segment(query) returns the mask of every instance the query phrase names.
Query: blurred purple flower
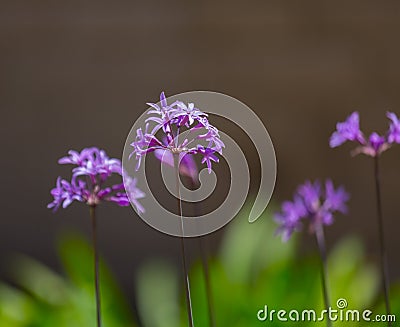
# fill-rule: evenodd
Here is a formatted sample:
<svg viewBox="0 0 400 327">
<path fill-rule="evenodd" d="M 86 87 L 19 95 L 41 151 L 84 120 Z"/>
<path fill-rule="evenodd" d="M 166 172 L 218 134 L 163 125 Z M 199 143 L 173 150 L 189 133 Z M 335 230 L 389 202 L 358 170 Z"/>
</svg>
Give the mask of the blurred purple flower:
<svg viewBox="0 0 400 327">
<path fill-rule="evenodd" d="M 359 112 L 354 112 L 345 120 L 347 121 L 337 123 L 336 127 L 337 129 L 332 135 L 330 139 L 330 147 L 336 147 L 348 141 L 356 141 L 361 144 L 365 144 L 365 140 L 363 135 L 359 127 Z"/>
<path fill-rule="evenodd" d="M 298 187 L 293 201 L 285 201 L 282 205 L 281 212 L 276 213 L 274 217 L 279 226 L 276 233 L 282 236 L 283 241 L 287 241 L 294 231 L 300 230 L 302 226 L 302 220 L 308 220 L 310 224 L 310 231 L 314 232 L 317 224 L 328 225 L 333 224 L 333 214 L 336 212 L 347 213 L 347 208 L 346 203 L 349 198 L 349 194 L 341 187 L 335 189 L 331 180 L 326 180 L 324 189 L 318 181 L 313 183 L 308 181 Z"/>
<path fill-rule="evenodd" d="M 124 172 L 123 180 L 125 182 L 114 186 L 112 190 L 116 191 L 115 195 L 111 196 L 109 200 L 115 202 L 121 206 L 128 206 L 130 201 L 131 201 L 139 213 L 144 213 L 145 211 L 144 207 L 140 204 L 139 199 L 144 198 L 146 194 L 137 187 L 137 179 L 131 177 Z M 128 196 L 129 193 L 129 198 Z"/>
<path fill-rule="evenodd" d="M 333 183 L 331 180 L 327 180 L 325 184 L 325 201 L 324 205 L 326 210 L 338 211 L 341 213 L 346 214 L 347 212 L 347 208 L 346 203 L 349 199 L 350 197 L 349 195 L 345 190 L 343 186 L 338 187 L 335 191 L 335 189 Z"/>
<path fill-rule="evenodd" d="M 67 153 L 70 155 L 62 158 L 58 161 L 61 164 L 72 164 L 76 166 L 72 171 L 72 178 L 71 183 L 59 177 L 57 178 L 56 187 L 50 191 L 54 199 L 47 207 L 56 211 L 61 205 L 64 209 L 74 201 L 82 202 L 91 206 L 95 206 L 103 201 L 109 201 L 114 202 L 121 206 L 129 206 L 129 201 L 126 192 L 132 193 L 131 199 L 136 201 L 134 204 L 139 212 L 144 210 L 137 200 L 144 197 L 144 193 L 136 187 L 136 180 L 131 180 L 128 188 L 125 192 L 123 183 L 116 184 L 109 187 L 104 187 L 104 183 L 114 174 L 122 176 L 122 168 L 120 160 L 115 158 L 109 158 L 104 150 L 93 147 L 83 149 L 80 153 L 76 151 L 72 150 Z"/>
<path fill-rule="evenodd" d="M 307 208 L 309 212 L 317 210 L 320 205 L 321 190 L 321 186 L 319 182 L 319 181 L 312 183 L 310 181 L 306 181 L 306 182 L 298 187 L 298 192 L 297 190 L 298 195 L 302 197 L 305 201 L 304 202 L 305 207 Z"/>
<path fill-rule="evenodd" d="M 385 137 L 381 136 L 375 132 L 374 132 L 370 135 L 369 139 L 369 143 L 371 147 L 375 152 L 376 154 L 383 147 L 386 141 Z"/>
<path fill-rule="evenodd" d="M 130 156 L 135 155 L 137 162 L 136 169 L 139 169 L 142 159 L 147 153 L 154 152 L 157 158 L 168 164 L 173 166 L 173 156 L 178 154 L 181 161 L 180 171 L 191 177 L 198 174 L 197 168 L 191 156 L 198 155 L 202 156 L 202 163 L 206 163 L 210 174 L 212 167 L 212 162 L 218 162 L 217 153 L 222 154 L 222 150 L 225 146 L 220 138 L 218 130 L 213 126 L 209 122 L 206 114 L 199 109 L 192 103 L 185 104 L 179 100 L 169 105 L 163 91 L 160 96 L 160 105 L 152 103 L 147 104 L 153 108 L 147 112 L 151 116 L 146 119 L 146 124 L 144 132 L 141 127 L 137 131 L 137 135 L 135 141 L 130 145 L 134 148 Z M 149 123 L 156 123 L 149 133 Z M 163 133 L 159 137 L 155 136 L 160 129 Z"/>
<path fill-rule="evenodd" d="M 361 153 L 372 157 L 376 157 L 388 149 L 394 143 L 400 143 L 400 123 L 398 118 L 395 113 L 388 112 L 387 116 L 391 121 L 388 131 L 384 137 L 375 132 L 371 133 L 368 139 L 365 138 L 359 127 L 359 116 L 358 112 L 354 112 L 343 122 L 337 123 L 336 130 L 331 136 L 329 143 L 332 148 L 339 146 L 347 141 L 355 142 L 359 144 L 352 152 L 353 156 Z"/>
<path fill-rule="evenodd" d="M 387 112 L 387 116 L 391 121 L 389 129 L 388 138 L 388 142 L 391 143 L 400 143 L 400 122 L 398 118 L 395 114 L 391 112 Z"/>
<path fill-rule="evenodd" d="M 306 215 L 306 209 L 304 205 L 303 201 L 299 196 L 295 196 L 294 200 L 293 202 L 287 201 L 283 202 L 282 207 L 282 212 L 276 213 L 274 217 L 279 226 L 276 233 L 281 235 L 284 242 L 288 241 L 291 236 L 293 232 L 301 230 L 301 218 Z"/>
</svg>

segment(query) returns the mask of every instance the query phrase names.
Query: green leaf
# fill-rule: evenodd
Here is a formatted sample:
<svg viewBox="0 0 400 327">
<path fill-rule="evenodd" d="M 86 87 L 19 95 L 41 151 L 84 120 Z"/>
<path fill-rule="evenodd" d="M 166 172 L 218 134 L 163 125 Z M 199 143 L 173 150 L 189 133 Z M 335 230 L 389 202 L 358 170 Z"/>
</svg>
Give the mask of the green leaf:
<svg viewBox="0 0 400 327">
<path fill-rule="evenodd" d="M 170 265 L 160 260 L 156 260 L 153 262 L 145 265 L 139 269 L 136 280 L 137 296 L 137 303 L 139 312 L 143 326 L 147 327 L 180 326 L 180 313 L 179 288 L 177 276 L 175 269 Z"/>
</svg>

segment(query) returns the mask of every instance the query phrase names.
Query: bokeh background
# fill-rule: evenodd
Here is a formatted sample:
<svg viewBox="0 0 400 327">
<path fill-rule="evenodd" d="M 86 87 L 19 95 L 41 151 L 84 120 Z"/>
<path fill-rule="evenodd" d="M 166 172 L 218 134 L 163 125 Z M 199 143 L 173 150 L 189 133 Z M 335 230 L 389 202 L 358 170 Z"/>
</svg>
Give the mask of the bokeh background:
<svg viewBox="0 0 400 327">
<path fill-rule="evenodd" d="M 45 207 L 51 199 L 49 193 L 58 175 L 68 175 L 68 168 L 57 165 L 57 160 L 69 150 L 94 145 L 104 148 L 111 156 L 120 157 L 126 137 L 134 121 L 146 108 L 145 102 L 156 101 L 161 90 L 171 94 L 194 90 L 211 90 L 228 94 L 244 102 L 258 114 L 268 129 L 273 140 L 278 160 L 278 176 L 274 200 L 276 204 L 291 195 L 296 185 L 307 179 L 332 177 L 337 184 L 344 184 L 352 195 L 349 215 L 340 217 L 327 233 L 329 247 L 344 235 L 356 234 L 362 237 L 370 258 L 377 259 L 377 232 L 371 159 L 362 157 L 350 158 L 348 146 L 333 150 L 327 144 L 337 122 L 354 110 L 360 111 L 363 131 L 386 131 L 388 124 L 385 113 L 388 109 L 400 115 L 400 45 L 397 38 L 400 25 L 400 1 L 195 1 L 4 1 L 0 4 L 0 91 L 1 125 L 0 134 L 2 185 L 0 189 L 1 208 L 0 229 L 0 273 L 2 280 L 9 278 L 7 259 L 17 252 L 27 254 L 60 271 L 60 265 L 54 246 L 63 231 L 78 231 L 90 235 L 87 208 L 77 205 L 54 214 Z M 99 212 L 100 250 L 133 306 L 133 277 L 137 268 L 151 256 L 165 257 L 179 263 L 177 240 L 154 231 L 139 219 L 132 210 L 105 205 Z M 395 147 L 382 157 L 383 200 L 391 280 L 400 279 L 399 248 L 400 148 Z M 211 252 L 217 247 L 224 229 L 209 236 L 207 242 Z M 303 252 L 313 251 L 313 240 L 304 234 L 302 244 Z M 251 142 L 240 133 L 242 145 L 251 147 Z M 250 162 L 256 162 L 256 154 L 249 151 Z M 259 173 L 257 164 L 251 165 L 255 177 Z M 252 191 L 258 189 L 254 177 Z"/>
</svg>

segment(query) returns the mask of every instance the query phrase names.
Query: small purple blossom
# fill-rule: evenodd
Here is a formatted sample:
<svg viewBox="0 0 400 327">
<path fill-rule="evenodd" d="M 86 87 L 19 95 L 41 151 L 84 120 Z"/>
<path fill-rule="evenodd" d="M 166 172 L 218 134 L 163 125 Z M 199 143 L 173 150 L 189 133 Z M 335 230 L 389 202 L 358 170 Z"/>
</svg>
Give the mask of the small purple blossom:
<svg viewBox="0 0 400 327">
<path fill-rule="evenodd" d="M 375 132 L 371 133 L 367 139 L 360 129 L 359 122 L 359 112 L 354 112 L 345 120 L 347 121 L 337 123 L 335 132 L 331 135 L 329 143 L 332 148 L 340 146 L 347 141 L 355 142 L 359 144 L 352 152 L 353 156 L 361 153 L 369 156 L 376 157 L 388 149 L 394 143 L 400 143 L 400 123 L 398 118 L 395 113 L 388 112 L 387 117 L 391 120 L 388 132 L 383 136 Z"/>
<path fill-rule="evenodd" d="M 51 190 L 50 192 L 54 199 L 49 205 L 48 203 L 48 208 L 53 208 L 55 212 L 62 204 L 63 209 L 71 204 L 74 200 L 82 202 L 83 200 L 83 191 L 86 184 L 82 181 L 77 182 L 74 178 L 70 183 L 58 176 L 56 183 L 56 187 Z"/>
<path fill-rule="evenodd" d="M 184 103 L 179 101 L 178 103 L 177 101 L 177 107 L 181 110 L 179 115 L 177 116 L 180 118 L 179 125 L 184 125 L 188 126 L 192 125 L 195 121 L 195 120 L 200 121 L 205 117 L 209 116 L 208 115 L 204 113 L 197 108 L 195 107 L 194 103 L 188 103 L 188 106 Z"/>
<path fill-rule="evenodd" d="M 218 157 L 214 154 L 216 151 L 215 149 L 209 148 L 205 148 L 201 146 L 198 146 L 198 153 L 201 153 L 203 156 L 201 163 L 203 164 L 206 163 L 209 172 L 211 171 L 212 161 L 218 163 L 219 161 Z"/>
<path fill-rule="evenodd" d="M 186 104 L 180 101 L 176 101 L 169 105 L 163 91 L 160 96 L 160 104 L 149 103 L 147 104 L 153 108 L 147 112 L 150 115 L 146 120 L 145 130 L 139 127 L 135 141 L 131 144 L 133 150 L 129 157 L 135 156 L 137 162 L 136 169 L 139 169 L 142 159 L 147 153 L 154 152 L 157 158 L 170 165 L 173 164 L 173 155 L 179 155 L 181 165 L 185 166 L 180 168 L 180 172 L 186 172 L 190 177 L 198 173 L 194 161 L 189 162 L 191 156 L 198 155 L 202 156 L 201 162 L 206 164 L 210 174 L 212 167 L 212 162 L 218 162 L 217 153 L 222 154 L 222 150 L 225 146 L 220 138 L 219 131 L 212 125 L 208 121 L 207 114 L 203 112 L 192 103 Z M 161 137 L 156 136 L 159 130 L 163 131 Z M 155 124 L 152 128 L 149 133 L 150 124 Z M 189 173 L 187 170 L 193 170 Z"/>
<path fill-rule="evenodd" d="M 330 147 L 336 147 L 342 144 L 347 141 L 356 141 L 360 143 L 360 144 L 364 144 L 365 142 L 364 136 L 360 130 L 359 123 L 359 112 L 354 112 L 345 120 L 347 121 L 337 123 L 336 127 L 337 129 L 332 135 L 330 141 Z"/>
<path fill-rule="evenodd" d="M 372 148 L 375 152 L 376 153 L 382 149 L 385 143 L 386 142 L 385 137 L 381 136 L 375 132 L 374 132 L 370 135 L 369 139 L 369 143 Z"/>
<path fill-rule="evenodd" d="M 325 184 L 325 209 L 334 211 L 338 211 L 343 214 L 347 214 L 347 208 L 346 203 L 349 199 L 349 195 L 345 190 L 343 186 L 341 186 L 336 189 L 335 189 L 332 181 L 331 180 L 327 180 Z"/>
<path fill-rule="evenodd" d="M 391 112 L 387 112 L 387 116 L 391 121 L 389 129 L 388 138 L 387 136 L 388 141 L 390 144 L 395 143 L 400 143 L 400 122 L 398 118 L 395 114 Z"/>
<path fill-rule="evenodd" d="M 301 230 L 301 218 L 307 213 L 306 209 L 302 200 L 299 196 L 295 196 L 294 202 L 287 201 L 283 202 L 282 207 L 282 212 L 276 213 L 274 217 L 279 226 L 276 233 L 281 235 L 284 242 L 289 240 L 293 232 Z"/>
<path fill-rule="evenodd" d="M 74 201 L 82 202 L 94 207 L 103 201 L 109 201 L 117 203 L 120 206 L 129 206 L 129 201 L 126 192 L 132 194 L 131 199 L 136 199 L 134 204 L 139 212 L 144 210 L 137 200 L 144 197 L 144 193 L 136 187 L 136 180 L 130 178 L 128 185 L 128 189 L 124 191 L 124 183 L 119 183 L 108 187 L 104 186 L 105 182 L 114 174 L 122 176 L 122 168 L 120 160 L 115 158 L 109 158 L 104 151 L 94 147 L 86 148 L 79 152 L 72 150 L 68 152 L 68 156 L 61 158 L 58 162 L 61 164 L 72 164 L 76 166 L 72 171 L 72 178 L 70 182 L 60 177 L 57 178 L 56 187 L 50 191 L 54 199 L 47 207 L 56 211 L 61 205 L 64 209 Z"/>
<path fill-rule="evenodd" d="M 307 220 L 310 225 L 310 231 L 314 232 L 317 224 L 328 225 L 333 224 L 333 215 L 335 212 L 346 213 L 347 209 L 346 203 L 349 198 L 349 194 L 341 187 L 335 189 L 331 180 L 326 180 L 324 189 L 318 181 L 314 182 L 307 181 L 303 184 L 299 186 L 294 196 L 294 201 L 284 201 L 280 212 L 276 213 L 274 217 L 279 226 L 276 233 L 282 236 L 282 241 L 287 241 L 294 231 L 299 231 L 302 227 L 302 221 Z"/>
<path fill-rule="evenodd" d="M 104 150 L 100 150 L 94 147 L 83 149 L 80 153 L 76 151 L 72 150 L 68 152 L 69 156 L 64 157 L 58 160 L 59 164 L 73 164 L 77 166 L 73 170 L 73 175 L 76 176 L 82 175 L 86 175 L 92 178 L 97 176 L 103 181 L 107 179 L 113 173 L 121 174 L 121 163 L 119 159 L 112 158 L 110 159 L 106 154 Z"/>
<path fill-rule="evenodd" d="M 139 213 L 144 213 L 145 211 L 144 207 L 140 204 L 139 199 L 144 198 L 146 194 L 137 187 L 137 179 L 130 176 L 124 172 L 123 177 L 124 183 L 118 184 L 119 185 L 114 185 L 113 190 L 116 191 L 115 195 L 111 196 L 109 200 L 114 202 L 121 206 L 129 206 L 129 199 L 135 207 Z M 128 196 L 129 193 L 129 198 Z"/>
</svg>

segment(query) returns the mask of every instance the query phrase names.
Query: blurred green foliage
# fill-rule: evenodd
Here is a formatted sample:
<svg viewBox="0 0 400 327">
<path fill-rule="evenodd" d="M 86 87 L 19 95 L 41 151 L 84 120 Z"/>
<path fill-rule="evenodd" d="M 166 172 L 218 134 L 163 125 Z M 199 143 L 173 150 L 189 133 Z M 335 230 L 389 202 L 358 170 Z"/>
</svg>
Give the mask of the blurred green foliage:
<svg viewBox="0 0 400 327">
<path fill-rule="evenodd" d="M 217 257 L 210 259 L 210 270 L 216 326 L 244 327 L 257 326 L 326 326 L 326 322 L 282 322 L 278 320 L 259 322 L 256 313 L 266 305 L 271 310 L 313 309 L 317 312 L 324 309 L 320 273 L 320 262 L 317 256 L 304 257 L 298 255 L 298 241 L 295 235 L 288 243 L 282 243 L 279 237 L 273 236 L 276 226 L 272 220 L 270 212 L 266 212 L 257 222 L 249 225 L 246 214 L 240 215 L 228 226 Z M 349 237 L 343 240 L 330 252 L 328 267 L 332 309 L 336 307 L 336 301 L 341 298 L 347 299 L 349 309 L 370 309 L 375 314 L 385 314 L 382 300 L 379 296 L 379 274 L 376 266 L 367 260 L 361 243 L 357 238 Z M 187 326 L 183 293 L 175 288 L 183 286 L 181 278 L 171 265 L 162 261 L 155 261 L 148 265 L 141 267 L 137 282 L 139 287 L 138 300 L 139 310 L 145 327 Z M 198 262 L 192 269 L 190 275 L 194 321 L 195 326 L 209 326 L 204 280 L 201 266 Z M 400 313 L 400 287 L 393 287 L 392 294 L 393 313 Z M 383 323 L 342 322 L 336 321 L 333 326 L 388 326 Z M 176 319 L 180 309 L 180 324 Z M 153 299 L 163 299 L 158 302 Z"/>
<path fill-rule="evenodd" d="M 60 243 L 59 250 L 61 260 L 66 276 L 60 276 L 39 262 L 24 256 L 16 255 L 11 265 L 15 286 L 9 286 L 5 284 L 0 284 L 0 327 L 50 327 L 95 326 L 95 307 L 94 288 L 93 257 L 90 245 L 80 237 L 70 236 L 63 238 Z M 133 319 L 128 306 L 109 271 L 101 261 L 101 278 L 102 312 L 104 326 L 113 327 L 134 327 Z"/>
<path fill-rule="evenodd" d="M 317 323 L 301 322 L 257 321 L 257 311 L 268 305 L 269 310 L 313 309 L 318 311 L 323 309 L 319 260 L 317 256 L 298 255 L 298 241 L 295 236 L 286 244 L 274 235 L 275 225 L 272 220 L 270 213 L 266 212 L 256 223 L 248 224 L 246 214 L 241 214 L 228 226 L 218 254 L 210 259 L 210 273 L 216 325 L 225 327 L 278 326 L 326 326 L 326 322 Z M 61 276 L 39 262 L 24 256 L 15 256 L 12 265 L 13 286 L 4 283 L 0 284 L 0 327 L 66 327 L 95 326 L 95 304 L 93 284 L 92 252 L 89 244 L 80 237 L 68 236 L 60 241 L 59 252 L 65 275 Z M 332 307 L 336 308 L 336 299 L 343 298 L 347 300 L 349 309 L 371 309 L 376 315 L 385 313 L 379 285 L 379 274 L 375 265 L 367 260 L 361 241 L 351 237 L 343 240 L 330 251 L 328 269 Z M 162 260 L 153 259 L 139 269 L 136 280 L 137 291 L 136 298 L 142 327 L 164 327 L 187 326 L 180 268 Z M 105 327 L 132 327 L 137 326 L 127 304 L 108 268 L 101 261 L 101 286 L 103 322 Z M 195 326 L 203 327 L 209 325 L 203 272 L 199 261 L 191 267 L 190 276 Z M 400 318 L 400 287 L 395 285 L 391 290 L 393 311 Z M 363 323 L 335 322 L 333 326 L 387 326 L 382 323 Z"/>
</svg>

